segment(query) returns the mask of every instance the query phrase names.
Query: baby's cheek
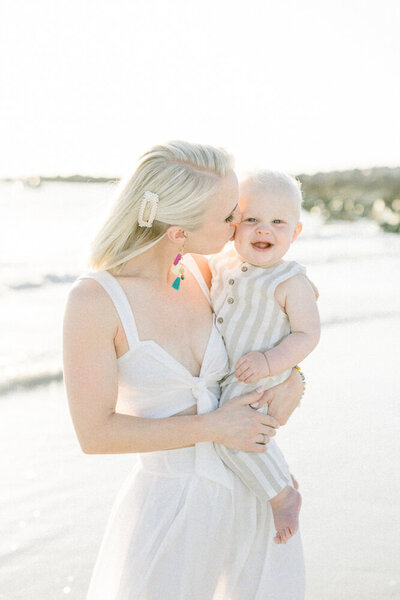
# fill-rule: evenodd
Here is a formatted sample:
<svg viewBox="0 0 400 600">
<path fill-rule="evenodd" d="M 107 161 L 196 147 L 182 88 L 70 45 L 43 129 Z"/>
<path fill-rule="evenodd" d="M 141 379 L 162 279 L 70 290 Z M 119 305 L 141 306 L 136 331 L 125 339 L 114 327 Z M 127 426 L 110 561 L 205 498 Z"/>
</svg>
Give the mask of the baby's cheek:
<svg viewBox="0 0 400 600">
<path fill-rule="evenodd" d="M 246 246 L 246 238 L 245 234 L 241 225 L 240 225 L 238 226 L 237 226 L 235 235 L 234 242 L 235 247 L 239 254 L 240 254 L 240 250 L 244 250 Z"/>
</svg>

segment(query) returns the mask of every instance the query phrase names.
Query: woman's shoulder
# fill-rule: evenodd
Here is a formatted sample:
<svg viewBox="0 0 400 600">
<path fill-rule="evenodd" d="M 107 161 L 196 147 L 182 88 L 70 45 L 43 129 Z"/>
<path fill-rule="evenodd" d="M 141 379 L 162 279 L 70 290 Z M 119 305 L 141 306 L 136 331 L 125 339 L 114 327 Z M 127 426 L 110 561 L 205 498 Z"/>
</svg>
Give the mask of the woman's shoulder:
<svg viewBox="0 0 400 600">
<path fill-rule="evenodd" d="M 66 305 L 65 318 L 67 322 L 74 322 L 78 321 L 81 325 L 89 326 L 101 322 L 102 326 L 113 325 L 115 321 L 115 311 L 112 310 L 112 301 L 106 291 L 96 279 L 87 277 L 83 275 L 75 280 L 68 293 Z"/>
<path fill-rule="evenodd" d="M 106 293 L 101 285 L 95 278 L 89 277 L 84 274 L 76 279 L 70 289 L 68 295 L 68 301 L 79 306 L 79 305 L 94 302 L 101 302 L 106 297 Z"/>
</svg>

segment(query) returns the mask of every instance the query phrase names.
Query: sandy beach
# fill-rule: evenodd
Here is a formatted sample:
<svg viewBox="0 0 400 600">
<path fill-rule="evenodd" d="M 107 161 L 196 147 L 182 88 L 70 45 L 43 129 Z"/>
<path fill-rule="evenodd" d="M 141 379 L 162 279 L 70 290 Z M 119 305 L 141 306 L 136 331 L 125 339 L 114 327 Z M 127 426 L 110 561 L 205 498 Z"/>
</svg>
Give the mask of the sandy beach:
<svg viewBox="0 0 400 600">
<path fill-rule="evenodd" d="M 398 499 L 400 495 L 398 460 L 400 453 L 399 431 L 400 419 L 397 361 L 400 354 L 399 337 L 400 318 L 389 317 L 336 325 L 326 327 L 318 351 L 303 363 L 308 379 L 307 394 L 289 424 L 279 432 L 279 441 L 300 484 L 304 501 L 301 517 L 301 526 L 307 566 L 307 600 L 386 600 L 400 597 L 398 570 L 400 555 Z M 82 454 L 75 438 L 61 384 L 52 385 L 6 396 L 1 401 L 1 431 L 3 499 L 0 575 L 2 600 L 48 600 L 67 597 L 83 600 L 96 554 L 115 493 L 134 463 L 134 455 L 92 456 Z"/>
</svg>

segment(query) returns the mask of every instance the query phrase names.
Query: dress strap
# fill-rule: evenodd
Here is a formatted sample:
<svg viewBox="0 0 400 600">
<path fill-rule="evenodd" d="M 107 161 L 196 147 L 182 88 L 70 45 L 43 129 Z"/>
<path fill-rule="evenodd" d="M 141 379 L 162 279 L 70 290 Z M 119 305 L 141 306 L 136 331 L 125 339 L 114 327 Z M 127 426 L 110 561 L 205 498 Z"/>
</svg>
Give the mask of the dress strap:
<svg viewBox="0 0 400 600">
<path fill-rule="evenodd" d="M 211 305 L 211 298 L 209 289 L 199 268 L 194 258 L 189 254 L 184 254 L 183 260 L 184 266 L 188 268 L 191 272 L 195 278 L 208 301 Z"/>
<path fill-rule="evenodd" d="M 139 339 L 136 325 L 132 309 L 130 305 L 127 297 L 121 285 L 116 278 L 107 271 L 96 271 L 82 274 L 78 279 L 90 278 L 96 280 L 104 289 L 110 297 L 120 318 L 129 346 L 129 350 L 133 349 L 137 346 Z"/>
</svg>

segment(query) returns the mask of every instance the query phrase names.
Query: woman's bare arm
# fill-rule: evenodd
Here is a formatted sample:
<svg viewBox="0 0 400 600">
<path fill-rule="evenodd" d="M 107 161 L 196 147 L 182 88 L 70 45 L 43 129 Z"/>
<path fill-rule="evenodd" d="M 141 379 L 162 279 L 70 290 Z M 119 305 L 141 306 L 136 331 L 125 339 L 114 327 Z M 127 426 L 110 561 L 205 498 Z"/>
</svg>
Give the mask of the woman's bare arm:
<svg viewBox="0 0 400 600">
<path fill-rule="evenodd" d="M 215 412 L 202 415 L 175 416 L 166 418 L 145 418 L 115 413 L 118 390 L 118 373 L 114 339 L 118 330 L 118 321 L 111 300 L 97 282 L 87 279 L 78 282 L 71 290 L 65 311 L 63 356 L 65 385 L 72 419 L 82 450 L 87 453 L 121 453 L 154 451 L 185 447 L 203 441 L 217 441 L 235 448 L 257 452 L 265 452 L 265 446 L 259 445 L 260 433 L 270 436 L 275 434 L 276 419 L 253 410 L 249 405 L 260 399 L 262 394 L 256 392 L 232 399 Z M 260 401 L 260 405 L 266 403 L 265 399 Z"/>
</svg>

